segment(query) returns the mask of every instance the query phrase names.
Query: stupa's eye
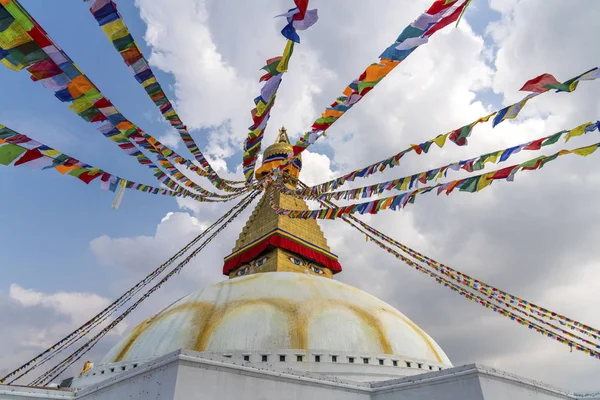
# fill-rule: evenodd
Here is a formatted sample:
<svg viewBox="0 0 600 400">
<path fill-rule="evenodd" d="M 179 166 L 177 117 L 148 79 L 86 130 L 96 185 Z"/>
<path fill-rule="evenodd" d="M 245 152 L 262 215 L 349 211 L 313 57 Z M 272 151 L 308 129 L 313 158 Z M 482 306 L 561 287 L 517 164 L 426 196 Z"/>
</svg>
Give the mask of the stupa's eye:
<svg viewBox="0 0 600 400">
<path fill-rule="evenodd" d="M 264 257 L 255 262 L 254 266 L 257 267 L 259 267 L 265 264 L 269 258 L 268 257 Z"/>
<path fill-rule="evenodd" d="M 304 263 L 303 261 L 291 256 L 289 258 L 291 262 L 295 264 L 295 265 L 302 266 L 304 265 Z"/>
<path fill-rule="evenodd" d="M 247 274 L 250 270 L 250 266 L 245 266 L 247 267 L 242 268 L 236 272 L 236 276 L 242 276 Z"/>
<path fill-rule="evenodd" d="M 312 272 L 322 275 L 324 274 L 324 271 L 320 268 L 317 267 L 313 265 L 310 265 L 310 268 Z"/>
</svg>

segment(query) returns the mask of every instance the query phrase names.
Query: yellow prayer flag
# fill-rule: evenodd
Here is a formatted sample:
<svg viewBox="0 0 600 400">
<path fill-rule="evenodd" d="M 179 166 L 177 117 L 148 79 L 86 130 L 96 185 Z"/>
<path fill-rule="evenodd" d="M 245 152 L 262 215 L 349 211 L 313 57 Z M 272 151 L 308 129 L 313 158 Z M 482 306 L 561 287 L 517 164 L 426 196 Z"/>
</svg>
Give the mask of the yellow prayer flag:
<svg viewBox="0 0 600 400">
<path fill-rule="evenodd" d="M 491 172 L 486 174 L 485 174 L 480 177 L 476 190 L 477 193 L 493 183 L 493 179 L 491 179 L 495 172 Z"/>
<path fill-rule="evenodd" d="M 129 32 L 127 28 L 121 19 L 117 19 L 102 26 L 102 28 L 107 37 L 112 41 L 127 36 Z"/>
<path fill-rule="evenodd" d="M 2 59 L 0 62 L 2 62 L 3 65 L 12 70 L 17 72 L 23 69 L 25 65 L 21 64 L 15 65 L 11 63 L 7 60 L 6 59 Z"/>
<path fill-rule="evenodd" d="M 497 114 L 497 112 L 494 112 L 484 117 L 479 119 L 477 122 L 488 122 L 491 117 Z"/>
<path fill-rule="evenodd" d="M 146 87 L 152 84 L 157 83 L 157 81 L 156 77 L 152 77 L 152 78 L 145 80 L 142 84 L 143 87 Z"/>
<path fill-rule="evenodd" d="M 72 110 L 76 113 L 79 114 L 84 111 L 92 107 L 94 105 L 93 104 L 88 98 L 84 97 L 80 97 L 80 98 L 74 100 L 71 105 L 67 107 Z"/>
<path fill-rule="evenodd" d="M 568 132 L 565 138 L 565 142 L 567 142 L 573 137 L 582 136 L 585 132 L 585 128 L 590 125 L 594 123 L 591 122 L 587 122 L 573 129 Z"/>
<path fill-rule="evenodd" d="M 293 52 L 294 42 L 290 40 L 288 40 L 285 47 L 282 57 L 282 58 L 277 66 L 276 70 L 281 73 L 286 72 L 287 72 L 288 68 L 289 61 Z"/>
<path fill-rule="evenodd" d="M 447 138 L 450 133 L 445 133 L 447 134 L 437 136 L 433 141 L 437 145 L 441 148 L 444 146 Z"/>
<path fill-rule="evenodd" d="M 502 156 L 500 155 L 505 151 L 499 151 L 498 153 L 490 155 L 483 163 L 483 165 L 484 165 L 489 162 L 493 163 L 497 163 L 498 157 Z"/>
<path fill-rule="evenodd" d="M 411 180 L 410 177 L 404 178 L 400 186 L 400 190 L 404 191 L 408 189 L 408 186 Z"/>
<path fill-rule="evenodd" d="M 60 154 L 61 154 L 61 152 L 57 150 L 53 149 L 49 149 L 47 150 L 41 150 L 41 153 L 47 156 L 52 157 L 56 156 Z"/>
<path fill-rule="evenodd" d="M 593 153 L 598 149 L 598 144 L 588 146 L 572 150 L 571 152 L 578 155 L 583 156 L 587 156 Z"/>
<path fill-rule="evenodd" d="M 261 100 L 260 99 L 256 105 L 256 116 L 262 116 L 267 109 L 267 104 L 265 103 Z"/>
<path fill-rule="evenodd" d="M 29 42 L 33 41 L 33 40 L 15 19 L 4 31 L 0 32 L 0 45 L 4 50 L 8 50 Z"/>
</svg>

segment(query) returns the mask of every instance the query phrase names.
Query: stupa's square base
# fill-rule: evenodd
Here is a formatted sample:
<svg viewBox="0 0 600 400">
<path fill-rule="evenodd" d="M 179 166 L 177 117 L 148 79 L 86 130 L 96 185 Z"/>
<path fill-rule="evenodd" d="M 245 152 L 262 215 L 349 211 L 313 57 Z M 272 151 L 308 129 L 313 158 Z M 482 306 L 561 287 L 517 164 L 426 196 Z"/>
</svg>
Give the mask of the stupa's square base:
<svg viewBox="0 0 600 400">
<path fill-rule="evenodd" d="M 205 358 L 203 354 L 187 350 L 179 350 L 128 370 L 115 374 L 100 382 L 81 388 L 48 389 L 0 385 L 0 399 L 16 399 L 147 400 L 151 399 L 172 400 L 207 399 L 232 400 L 249 399 L 374 400 L 458 400 L 581 399 L 600 399 L 600 393 L 583 395 L 573 393 L 480 365 L 473 364 L 396 379 L 376 382 L 359 382 L 299 371 L 288 368 L 278 368 L 276 364 L 240 363 L 233 360 Z"/>
</svg>

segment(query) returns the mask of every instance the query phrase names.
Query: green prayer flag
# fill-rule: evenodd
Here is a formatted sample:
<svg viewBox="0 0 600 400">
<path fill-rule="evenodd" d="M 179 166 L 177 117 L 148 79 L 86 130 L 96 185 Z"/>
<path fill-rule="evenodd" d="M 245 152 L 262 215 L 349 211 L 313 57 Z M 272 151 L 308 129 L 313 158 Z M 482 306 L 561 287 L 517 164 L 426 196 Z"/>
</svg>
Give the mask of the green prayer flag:
<svg viewBox="0 0 600 400">
<path fill-rule="evenodd" d="M 72 170 L 68 172 L 68 176 L 69 175 L 73 176 L 78 177 L 84 173 L 89 171 L 85 168 L 79 168 Z"/>
<path fill-rule="evenodd" d="M 558 158 L 559 154 L 560 153 L 554 153 L 556 154 L 547 157 L 542 160 L 540 164 L 539 169 L 543 168 L 545 165 L 546 164 Z"/>
<path fill-rule="evenodd" d="M 8 166 L 9 165 L 18 158 L 24 153 L 25 153 L 26 149 L 9 143 L 0 146 L 0 164 Z"/>
<path fill-rule="evenodd" d="M 542 160 L 547 157 L 545 156 L 541 156 L 536 158 L 525 162 L 520 164 L 519 167 L 522 168 L 531 168 L 536 166 L 540 160 Z"/>
<path fill-rule="evenodd" d="M 21 8 L 14 2 L 10 2 L 4 6 L 6 9 L 12 16 L 21 26 L 25 31 L 30 31 L 34 26 L 31 20 Z"/>
<path fill-rule="evenodd" d="M 548 137 L 541 145 L 542 147 L 545 146 L 554 144 L 560 139 L 563 134 L 567 132 L 568 131 L 562 131 Z"/>
<path fill-rule="evenodd" d="M 481 177 L 479 176 L 474 176 L 476 177 L 471 177 L 466 179 L 466 180 L 460 187 L 459 191 L 461 191 L 473 193 L 477 191 L 478 183 Z"/>
</svg>

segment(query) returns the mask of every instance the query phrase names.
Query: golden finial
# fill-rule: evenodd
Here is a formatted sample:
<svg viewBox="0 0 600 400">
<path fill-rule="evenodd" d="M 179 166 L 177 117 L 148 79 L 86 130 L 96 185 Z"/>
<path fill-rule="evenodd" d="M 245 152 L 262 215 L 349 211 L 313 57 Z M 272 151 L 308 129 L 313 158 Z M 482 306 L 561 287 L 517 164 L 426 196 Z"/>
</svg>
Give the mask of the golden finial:
<svg viewBox="0 0 600 400">
<path fill-rule="evenodd" d="M 275 142 L 276 143 L 290 143 L 286 128 L 283 126 L 279 129 L 279 133 Z"/>
</svg>

